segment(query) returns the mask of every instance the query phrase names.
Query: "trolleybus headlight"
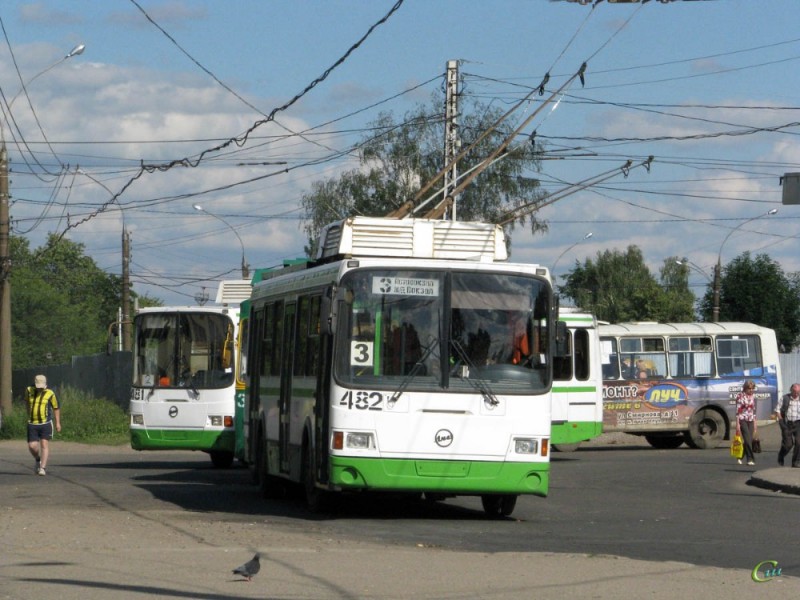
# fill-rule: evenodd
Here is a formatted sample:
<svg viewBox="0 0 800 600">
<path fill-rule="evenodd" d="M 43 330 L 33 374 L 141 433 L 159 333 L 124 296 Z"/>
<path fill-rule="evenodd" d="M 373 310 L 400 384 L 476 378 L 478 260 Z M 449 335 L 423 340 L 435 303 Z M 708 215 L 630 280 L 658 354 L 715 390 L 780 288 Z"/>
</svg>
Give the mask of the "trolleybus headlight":
<svg viewBox="0 0 800 600">
<path fill-rule="evenodd" d="M 346 438 L 346 447 L 354 449 L 369 449 L 374 448 L 373 437 L 371 433 L 347 433 Z"/>
<path fill-rule="evenodd" d="M 520 454 L 537 454 L 539 447 L 539 443 L 537 439 L 531 438 L 514 438 L 515 446 L 515 453 Z"/>
<path fill-rule="evenodd" d="M 132 425 L 138 425 L 142 426 L 144 425 L 144 421 L 143 414 L 132 414 L 131 417 L 131 421 Z"/>
<path fill-rule="evenodd" d="M 219 427 L 222 426 L 223 422 L 223 417 L 220 415 L 210 415 L 209 417 L 211 426 Z"/>
</svg>

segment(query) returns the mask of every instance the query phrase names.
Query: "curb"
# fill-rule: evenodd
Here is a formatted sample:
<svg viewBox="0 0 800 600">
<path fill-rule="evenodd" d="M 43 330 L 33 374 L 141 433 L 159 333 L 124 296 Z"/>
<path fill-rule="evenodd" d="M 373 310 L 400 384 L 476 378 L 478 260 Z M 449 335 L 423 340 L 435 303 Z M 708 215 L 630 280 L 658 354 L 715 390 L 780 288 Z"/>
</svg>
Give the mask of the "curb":
<svg viewBox="0 0 800 600">
<path fill-rule="evenodd" d="M 748 481 L 747 484 L 757 487 L 790 494 L 800 495 L 800 478 L 795 478 L 799 481 L 790 483 L 786 481 L 779 481 L 778 478 L 765 476 L 755 472 Z"/>
</svg>

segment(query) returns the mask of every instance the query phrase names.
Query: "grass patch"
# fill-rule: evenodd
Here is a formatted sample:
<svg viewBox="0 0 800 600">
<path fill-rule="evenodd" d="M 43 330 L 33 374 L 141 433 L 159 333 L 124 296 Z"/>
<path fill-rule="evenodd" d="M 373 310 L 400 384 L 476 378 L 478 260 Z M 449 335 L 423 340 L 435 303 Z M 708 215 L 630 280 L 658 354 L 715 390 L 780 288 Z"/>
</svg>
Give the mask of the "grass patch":
<svg viewBox="0 0 800 600">
<path fill-rule="evenodd" d="M 95 398 L 86 392 L 69 387 L 59 387 L 56 392 L 61 412 L 62 431 L 54 437 L 60 441 L 70 441 L 90 444 L 119 445 L 129 443 L 129 417 L 120 407 L 104 398 Z M 27 408 L 23 401 L 13 402 L 11 414 L 3 415 L 2 429 L 0 427 L 0 439 L 27 439 Z"/>
</svg>

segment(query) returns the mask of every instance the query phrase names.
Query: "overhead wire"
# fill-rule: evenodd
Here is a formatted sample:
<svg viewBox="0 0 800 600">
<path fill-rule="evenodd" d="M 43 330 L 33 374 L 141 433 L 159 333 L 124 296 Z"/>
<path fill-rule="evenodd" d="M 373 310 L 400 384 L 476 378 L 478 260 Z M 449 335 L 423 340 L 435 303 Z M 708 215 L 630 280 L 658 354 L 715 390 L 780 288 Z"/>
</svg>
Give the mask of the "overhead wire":
<svg viewBox="0 0 800 600">
<path fill-rule="evenodd" d="M 165 163 L 146 164 L 143 160 L 138 171 L 133 175 L 111 199 L 104 203 L 89 215 L 77 221 L 71 222 L 57 235 L 57 239 L 61 239 L 69 230 L 73 229 L 90 220 L 105 210 L 120 196 L 126 192 L 134 182 L 147 173 L 167 171 L 178 166 L 191 167 L 197 167 L 207 155 L 218 152 L 232 145 L 243 146 L 248 140 L 253 131 L 272 121 L 277 113 L 285 111 L 327 78 L 333 71 L 347 60 L 366 40 L 377 28 L 385 23 L 402 5 L 405 0 L 397 0 L 387 13 L 376 22 L 352 45 L 320 75 L 313 80 L 302 90 L 282 105 L 272 109 L 266 118 L 256 121 L 244 132 L 238 136 L 204 150 L 193 159 L 185 158 L 172 160 Z"/>
</svg>

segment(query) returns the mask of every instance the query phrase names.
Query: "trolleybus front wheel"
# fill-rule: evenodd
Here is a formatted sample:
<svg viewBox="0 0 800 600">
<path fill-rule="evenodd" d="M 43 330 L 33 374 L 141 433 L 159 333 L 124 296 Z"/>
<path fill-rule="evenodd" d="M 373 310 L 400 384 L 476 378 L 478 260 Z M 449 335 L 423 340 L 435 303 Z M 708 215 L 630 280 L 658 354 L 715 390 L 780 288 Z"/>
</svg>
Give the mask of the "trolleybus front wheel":
<svg viewBox="0 0 800 600">
<path fill-rule="evenodd" d="M 305 494 L 306 504 L 309 510 L 313 513 L 319 513 L 327 510 L 329 502 L 329 494 L 325 491 L 316 486 L 315 475 L 315 466 L 312 452 L 309 444 L 305 444 L 303 454 L 303 471 L 302 478 Z"/>
<path fill-rule="evenodd" d="M 490 494 L 481 496 L 482 505 L 485 513 L 489 516 L 495 518 L 503 516 L 509 516 L 515 508 L 518 496 L 516 495 L 506 495 Z"/>
</svg>

